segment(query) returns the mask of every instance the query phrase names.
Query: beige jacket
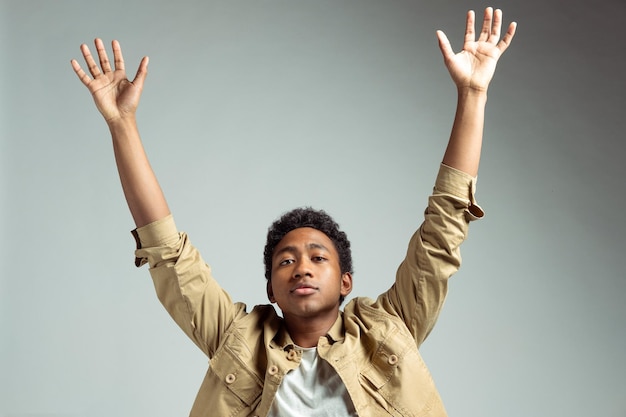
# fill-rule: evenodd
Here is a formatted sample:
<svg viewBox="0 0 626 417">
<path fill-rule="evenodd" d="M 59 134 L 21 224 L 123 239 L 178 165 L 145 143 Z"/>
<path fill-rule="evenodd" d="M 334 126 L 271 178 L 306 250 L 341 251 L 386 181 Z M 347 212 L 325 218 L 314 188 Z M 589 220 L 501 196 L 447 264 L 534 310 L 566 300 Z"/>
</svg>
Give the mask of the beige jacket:
<svg viewBox="0 0 626 417">
<path fill-rule="evenodd" d="M 461 172 L 442 165 L 421 226 L 410 241 L 406 257 L 398 269 L 395 282 L 390 289 L 376 299 L 356 298 L 349 301 L 328 334 L 320 339 L 317 346 L 319 355 L 335 369 L 343 381 L 359 416 L 446 416 L 445 410 L 430 374 L 417 349 L 433 328 L 445 298 L 448 278 L 460 267 L 459 246 L 466 237 L 469 221 L 484 215 L 474 201 L 475 179 Z M 286 331 L 282 320 L 271 305 L 259 305 L 248 313 L 243 303 L 234 303 L 213 277 L 210 269 L 184 233 L 178 231 L 170 216 L 133 231 L 139 245 L 136 253 L 137 265 L 148 263 L 159 299 L 180 327 L 210 359 L 210 365 L 191 411 L 190 416 L 266 416 L 283 377 L 300 363 L 300 353 Z"/>
</svg>

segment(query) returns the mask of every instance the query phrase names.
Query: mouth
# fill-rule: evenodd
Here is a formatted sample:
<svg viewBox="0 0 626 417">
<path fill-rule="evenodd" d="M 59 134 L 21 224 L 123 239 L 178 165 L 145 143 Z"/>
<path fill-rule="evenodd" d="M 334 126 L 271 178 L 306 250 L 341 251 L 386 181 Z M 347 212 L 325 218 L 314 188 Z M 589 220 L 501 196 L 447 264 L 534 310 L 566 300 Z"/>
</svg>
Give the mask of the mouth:
<svg viewBox="0 0 626 417">
<path fill-rule="evenodd" d="M 300 284 L 290 290 L 290 293 L 298 295 L 309 295 L 314 293 L 317 292 L 318 288 L 308 284 Z"/>
</svg>

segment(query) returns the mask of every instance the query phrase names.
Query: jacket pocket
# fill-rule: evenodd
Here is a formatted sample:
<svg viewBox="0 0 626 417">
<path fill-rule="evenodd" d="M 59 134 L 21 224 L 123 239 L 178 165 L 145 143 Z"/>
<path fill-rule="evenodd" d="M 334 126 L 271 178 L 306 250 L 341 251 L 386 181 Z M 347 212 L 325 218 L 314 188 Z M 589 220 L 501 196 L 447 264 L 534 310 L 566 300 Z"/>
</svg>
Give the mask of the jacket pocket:
<svg viewBox="0 0 626 417">
<path fill-rule="evenodd" d="M 409 335 L 404 335 L 398 328 L 387 328 L 387 334 L 380 336 L 382 341 L 371 355 L 369 364 L 361 372 L 361 385 L 386 411 L 395 416 L 429 416 L 433 408 L 437 408 L 440 399 L 431 376 L 418 351 L 414 341 Z"/>
<path fill-rule="evenodd" d="M 259 403 L 263 389 L 262 382 L 249 366 L 227 348 L 219 350 L 210 362 L 209 368 L 194 404 L 194 412 L 197 408 L 198 414 L 192 413 L 192 416 L 246 416 Z"/>
<path fill-rule="evenodd" d="M 211 361 L 210 368 L 225 387 L 247 405 L 249 406 L 261 395 L 262 389 L 262 383 L 258 377 L 252 372 L 249 366 L 241 362 L 241 358 L 237 357 L 227 348 L 222 350 L 221 354 L 214 357 Z"/>
</svg>

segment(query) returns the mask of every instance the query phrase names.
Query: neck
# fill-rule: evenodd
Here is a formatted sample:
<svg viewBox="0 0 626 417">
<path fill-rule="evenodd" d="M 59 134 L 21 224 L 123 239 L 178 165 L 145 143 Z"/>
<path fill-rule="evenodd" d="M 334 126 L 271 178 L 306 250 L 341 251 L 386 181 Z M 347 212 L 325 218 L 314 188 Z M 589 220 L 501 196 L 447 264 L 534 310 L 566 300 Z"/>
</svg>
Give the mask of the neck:
<svg viewBox="0 0 626 417">
<path fill-rule="evenodd" d="M 304 318 L 297 317 L 293 318 L 285 317 L 285 322 L 288 333 L 295 344 L 303 348 L 316 347 L 318 342 L 319 338 L 326 335 L 337 319 L 339 312 L 337 311 L 335 315 L 323 318 Z"/>
</svg>

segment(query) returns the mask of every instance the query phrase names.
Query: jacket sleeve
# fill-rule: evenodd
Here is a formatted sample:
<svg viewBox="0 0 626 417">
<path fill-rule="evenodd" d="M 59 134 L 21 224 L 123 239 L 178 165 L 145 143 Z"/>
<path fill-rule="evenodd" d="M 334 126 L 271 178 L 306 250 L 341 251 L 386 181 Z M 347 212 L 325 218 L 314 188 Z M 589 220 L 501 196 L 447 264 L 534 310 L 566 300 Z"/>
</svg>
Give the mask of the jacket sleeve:
<svg viewBox="0 0 626 417">
<path fill-rule="evenodd" d="M 206 355 L 212 357 L 220 343 L 226 329 L 238 316 L 246 314 L 244 304 L 232 302 L 231 298 L 218 284 L 213 277 L 209 266 L 204 262 L 196 248 L 191 244 L 187 235 L 177 231 L 173 218 L 170 214 L 165 218 L 149 224 L 133 231 L 137 244 L 135 264 L 139 266 L 148 263 L 158 298 L 170 315 L 181 328 Z"/>
<path fill-rule="evenodd" d="M 484 213 L 476 203 L 474 198 L 476 179 L 465 173 L 442 164 L 438 174 L 433 192 L 429 199 L 422 224 L 410 240 L 406 256 L 397 271 L 395 283 L 388 291 L 379 296 L 377 302 L 386 310 L 399 316 L 405 323 L 414 337 L 418 346 L 424 341 L 434 326 L 444 302 L 447 291 L 448 279 L 459 269 L 461 262 L 460 245 L 467 237 L 469 222 L 483 217 Z"/>
</svg>

